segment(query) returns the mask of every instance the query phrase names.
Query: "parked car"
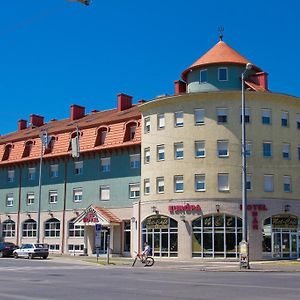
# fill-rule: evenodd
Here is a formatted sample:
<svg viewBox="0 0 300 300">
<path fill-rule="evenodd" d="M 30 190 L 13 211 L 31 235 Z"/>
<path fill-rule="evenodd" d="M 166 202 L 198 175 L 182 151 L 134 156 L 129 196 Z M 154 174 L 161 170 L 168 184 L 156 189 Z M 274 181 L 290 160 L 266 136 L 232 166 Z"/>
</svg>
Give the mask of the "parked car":
<svg viewBox="0 0 300 300">
<path fill-rule="evenodd" d="M 13 255 L 13 251 L 18 248 L 14 243 L 6 242 L 1 242 L 0 245 L 0 258 L 3 257 L 8 257 Z"/>
<path fill-rule="evenodd" d="M 35 257 L 41 257 L 44 259 L 46 259 L 48 257 L 49 253 L 48 245 L 47 244 L 43 244 L 31 243 L 29 244 L 23 244 L 20 248 L 13 251 L 13 256 L 16 258 L 23 257 L 31 259 Z"/>
</svg>

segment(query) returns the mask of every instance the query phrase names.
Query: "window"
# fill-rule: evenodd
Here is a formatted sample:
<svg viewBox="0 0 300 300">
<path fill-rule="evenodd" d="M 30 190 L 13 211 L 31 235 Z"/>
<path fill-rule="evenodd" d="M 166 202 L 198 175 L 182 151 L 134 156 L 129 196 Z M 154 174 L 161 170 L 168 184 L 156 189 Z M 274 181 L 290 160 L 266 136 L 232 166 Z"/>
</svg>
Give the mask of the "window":
<svg viewBox="0 0 300 300">
<path fill-rule="evenodd" d="M 129 187 L 129 198 L 139 198 L 140 196 L 140 184 L 138 183 L 136 184 L 130 184 Z"/>
<path fill-rule="evenodd" d="M 95 146 L 100 146 L 105 144 L 106 137 L 108 132 L 109 128 L 105 127 L 102 127 L 98 129 L 97 134 L 96 140 L 95 142 Z"/>
<path fill-rule="evenodd" d="M 227 123 L 228 115 L 228 109 L 226 108 L 217 108 L 217 121 L 219 124 L 226 123 Z"/>
<path fill-rule="evenodd" d="M 135 138 L 136 130 L 136 125 L 132 125 L 131 127 L 130 125 L 130 140 L 133 140 Z"/>
<path fill-rule="evenodd" d="M 165 149 L 164 145 L 158 145 L 157 148 L 157 159 L 158 161 L 162 161 L 165 160 Z"/>
<path fill-rule="evenodd" d="M 5 149 L 3 154 L 2 161 L 5 161 L 9 159 L 11 152 L 13 148 L 13 145 L 11 144 L 9 144 L 5 146 Z"/>
<path fill-rule="evenodd" d="M 33 181 L 31 180 L 35 180 L 36 172 L 36 168 L 34 167 L 32 168 L 28 168 L 28 180 Z"/>
<path fill-rule="evenodd" d="M 149 133 L 150 131 L 150 117 L 146 117 L 144 120 L 144 133 Z"/>
<path fill-rule="evenodd" d="M 274 176 L 272 175 L 264 175 L 264 191 L 267 192 L 273 192 L 274 190 Z"/>
<path fill-rule="evenodd" d="M 204 121 L 205 111 L 204 109 L 195 109 L 194 112 L 194 117 L 195 125 L 201 125 L 205 123 Z"/>
<path fill-rule="evenodd" d="M 272 156 L 272 143 L 270 142 L 264 142 L 263 145 L 263 157 L 267 158 Z"/>
<path fill-rule="evenodd" d="M 58 252 L 60 249 L 60 245 L 58 244 L 49 244 L 49 251 L 56 252 Z"/>
<path fill-rule="evenodd" d="M 205 141 L 195 141 L 195 156 L 196 158 L 205 157 Z"/>
<path fill-rule="evenodd" d="M 75 225 L 74 222 L 76 218 L 70 220 L 68 226 L 68 233 L 69 237 L 84 237 L 84 225 Z"/>
<path fill-rule="evenodd" d="M 283 142 L 282 149 L 282 157 L 285 159 L 290 159 L 290 144 L 284 143 Z"/>
<path fill-rule="evenodd" d="M 26 203 L 28 206 L 34 204 L 34 197 L 35 199 L 34 193 L 29 193 L 27 194 Z"/>
<path fill-rule="evenodd" d="M 105 201 L 110 200 L 110 186 L 100 186 L 100 199 L 101 201 Z"/>
<path fill-rule="evenodd" d="M 150 163 L 150 148 L 145 148 L 144 151 L 144 163 Z"/>
<path fill-rule="evenodd" d="M 300 114 L 297 114 L 296 117 L 296 123 L 297 129 L 300 129 Z"/>
<path fill-rule="evenodd" d="M 8 170 L 7 177 L 7 181 L 12 183 L 13 181 L 14 183 L 15 171 L 16 170 Z"/>
<path fill-rule="evenodd" d="M 218 155 L 218 157 L 227 157 L 229 156 L 228 145 L 228 141 L 217 141 Z"/>
<path fill-rule="evenodd" d="M 206 83 L 208 79 L 208 74 L 207 69 L 203 69 L 205 70 L 200 70 L 200 83 Z"/>
<path fill-rule="evenodd" d="M 50 177 L 53 178 L 57 178 L 59 174 L 58 171 L 58 164 L 52 164 L 54 165 L 50 165 Z"/>
<path fill-rule="evenodd" d="M 6 207 L 13 207 L 14 198 L 13 193 L 9 193 L 8 195 L 7 193 L 6 200 Z"/>
<path fill-rule="evenodd" d="M 22 156 L 24 159 L 24 157 L 28 157 L 30 156 L 33 144 L 33 142 L 31 141 L 27 141 L 29 142 L 26 142 Z"/>
<path fill-rule="evenodd" d="M 177 159 L 183 159 L 184 156 L 183 143 L 181 142 L 177 143 L 175 143 L 174 146 L 174 158 Z"/>
<path fill-rule="evenodd" d="M 271 123 L 271 110 L 269 109 L 262 109 L 262 124 L 266 125 L 270 125 Z"/>
<path fill-rule="evenodd" d="M 182 127 L 184 125 L 183 116 L 183 112 L 181 111 L 177 112 L 175 112 L 174 115 L 174 119 L 175 127 Z"/>
<path fill-rule="evenodd" d="M 145 195 L 149 195 L 150 193 L 150 179 L 144 179 L 144 193 Z"/>
<path fill-rule="evenodd" d="M 288 127 L 289 125 L 289 113 L 285 111 L 282 111 L 281 114 L 281 126 L 284 127 Z"/>
<path fill-rule="evenodd" d="M 247 174 L 246 177 L 246 189 L 247 191 L 251 191 L 252 189 L 252 174 Z"/>
<path fill-rule="evenodd" d="M 68 251 L 74 253 L 79 253 L 83 252 L 84 248 L 84 244 L 68 244 Z"/>
<path fill-rule="evenodd" d="M 45 222 L 45 237 L 60 237 L 60 221 L 58 219 L 54 218 L 52 218 Z"/>
<path fill-rule="evenodd" d="M 164 114 L 161 114 L 157 115 L 157 128 L 160 129 L 164 129 L 165 127 L 165 118 Z"/>
<path fill-rule="evenodd" d="M 245 123 L 250 123 L 250 119 L 251 121 L 250 116 L 250 108 L 245 108 Z M 242 122 L 242 108 L 241 111 L 241 119 L 240 117 L 241 120 L 241 124 Z"/>
<path fill-rule="evenodd" d="M 106 158 L 101 158 L 100 161 L 100 168 L 101 172 L 110 172 L 111 160 L 111 158 L 109 157 L 104 157 Z"/>
<path fill-rule="evenodd" d="M 227 81 L 228 79 L 228 68 L 218 68 L 218 80 L 221 81 Z"/>
<path fill-rule="evenodd" d="M 252 154 L 252 142 L 250 141 L 246 141 L 245 149 L 245 153 L 247 157 L 250 157 Z"/>
<path fill-rule="evenodd" d="M 5 237 L 15 237 L 15 222 L 11 220 L 7 220 L 2 223 L 2 236 Z"/>
<path fill-rule="evenodd" d="M 32 219 L 28 219 L 23 223 L 22 230 L 22 237 L 36 237 L 37 229 L 37 222 Z"/>
<path fill-rule="evenodd" d="M 174 191 L 177 192 L 182 192 L 184 191 L 184 187 L 183 176 L 181 175 L 177 175 L 175 176 L 174 177 Z"/>
<path fill-rule="evenodd" d="M 137 122 L 130 122 L 126 124 L 125 132 L 124 137 L 124 142 L 131 141 L 135 139 L 137 124 Z"/>
<path fill-rule="evenodd" d="M 141 168 L 140 167 L 140 154 L 133 154 L 131 155 L 130 156 L 130 168 L 135 169 Z"/>
<path fill-rule="evenodd" d="M 218 176 L 218 190 L 221 192 L 225 191 L 229 191 L 229 174 L 227 173 L 219 173 Z"/>
<path fill-rule="evenodd" d="M 205 174 L 196 174 L 195 177 L 195 191 L 205 191 L 206 188 L 205 183 Z"/>
<path fill-rule="evenodd" d="M 83 174 L 83 161 L 77 161 L 79 162 L 74 162 L 74 171 L 75 175 L 79 175 Z"/>
<path fill-rule="evenodd" d="M 157 193 L 164 193 L 164 177 L 159 177 L 156 179 L 156 183 Z"/>
<path fill-rule="evenodd" d="M 286 192 L 291 192 L 291 177 L 289 176 L 284 176 L 283 179 L 283 191 Z"/>
<path fill-rule="evenodd" d="M 57 203 L 58 196 L 58 192 L 55 190 L 51 191 L 49 191 L 49 202 L 50 204 L 54 204 Z"/>
<path fill-rule="evenodd" d="M 130 243 L 131 231 L 131 227 L 130 222 L 129 220 L 125 220 L 123 223 L 123 234 L 124 240 L 123 251 L 126 252 L 130 252 Z"/>
<path fill-rule="evenodd" d="M 82 188 L 76 188 L 74 189 L 73 190 L 73 202 L 82 202 L 83 197 L 83 193 Z"/>
</svg>

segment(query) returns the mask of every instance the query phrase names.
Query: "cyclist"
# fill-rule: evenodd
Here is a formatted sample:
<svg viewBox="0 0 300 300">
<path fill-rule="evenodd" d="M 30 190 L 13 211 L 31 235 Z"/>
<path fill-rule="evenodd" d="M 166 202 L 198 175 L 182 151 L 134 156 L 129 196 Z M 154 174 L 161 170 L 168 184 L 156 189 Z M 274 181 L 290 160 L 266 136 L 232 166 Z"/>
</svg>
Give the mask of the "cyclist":
<svg viewBox="0 0 300 300">
<path fill-rule="evenodd" d="M 151 248 L 146 241 L 144 244 L 144 251 L 139 255 L 142 260 L 143 263 L 146 259 L 151 253 Z"/>
</svg>

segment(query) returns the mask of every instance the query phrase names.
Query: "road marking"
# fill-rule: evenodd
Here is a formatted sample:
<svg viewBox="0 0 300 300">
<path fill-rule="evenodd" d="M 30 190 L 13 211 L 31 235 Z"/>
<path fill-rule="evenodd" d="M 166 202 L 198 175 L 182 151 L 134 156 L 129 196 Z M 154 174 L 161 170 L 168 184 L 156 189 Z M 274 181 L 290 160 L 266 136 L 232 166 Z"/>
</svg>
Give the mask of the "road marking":
<svg viewBox="0 0 300 300">
<path fill-rule="evenodd" d="M 53 298 L 48 298 L 37 296 L 39 297 L 28 296 L 30 297 L 23 295 L 8 293 L 6 293 L 0 292 L 0 299 L 4 299 L 5 296 L 6 298 L 6 299 L 23 300 L 53 300 Z"/>
</svg>

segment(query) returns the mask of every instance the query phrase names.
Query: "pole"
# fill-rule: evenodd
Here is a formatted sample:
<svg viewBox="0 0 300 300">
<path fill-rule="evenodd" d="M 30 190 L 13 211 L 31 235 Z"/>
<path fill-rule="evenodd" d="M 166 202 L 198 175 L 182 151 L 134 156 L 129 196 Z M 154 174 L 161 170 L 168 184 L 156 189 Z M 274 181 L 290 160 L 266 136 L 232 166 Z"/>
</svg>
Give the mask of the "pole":
<svg viewBox="0 0 300 300">
<path fill-rule="evenodd" d="M 110 229 L 108 226 L 107 244 L 107 264 L 108 266 L 110 262 L 109 261 L 110 256 L 109 258 L 110 255 L 110 232 L 109 234 Z"/>
<path fill-rule="evenodd" d="M 42 168 L 43 150 L 43 146 L 44 142 L 43 138 L 44 134 L 44 132 L 43 130 L 40 134 L 40 139 L 41 145 L 40 150 L 40 154 L 39 173 L 39 184 L 38 199 L 37 218 L 37 243 L 40 243 L 40 230 L 41 206 L 41 192 Z"/>
</svg>

